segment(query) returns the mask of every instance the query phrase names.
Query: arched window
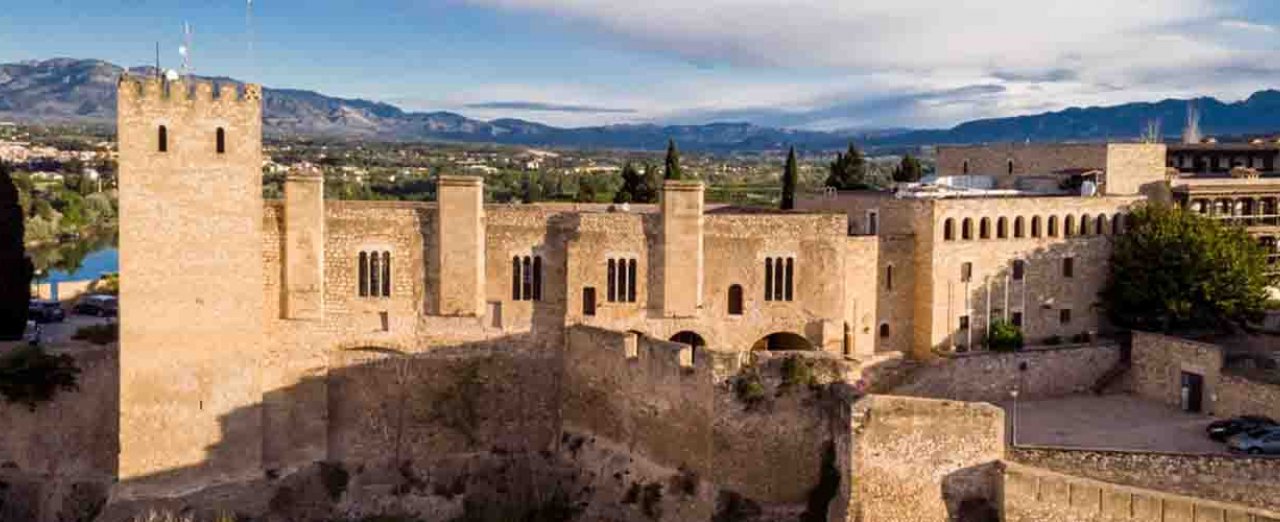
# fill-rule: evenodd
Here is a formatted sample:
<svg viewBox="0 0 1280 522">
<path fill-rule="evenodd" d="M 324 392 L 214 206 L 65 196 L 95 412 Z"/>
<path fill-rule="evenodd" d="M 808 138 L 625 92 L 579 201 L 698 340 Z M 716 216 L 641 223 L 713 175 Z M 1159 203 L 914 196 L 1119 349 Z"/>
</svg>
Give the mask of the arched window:
<svg viewBox="0 0 1280 522">
<path fill-rule="evenodd" d="M 618 258 L 607 260 L 608 285 L 607 298 L 609 302 L 636 302 L 637 261 L 632 258 Z"/>
<path fill-rule="evenodd" d="M 765 275 L 765 301 L 793 301 L 794 271 L 794 257 L 779 258 L 766 258 Z"/>
<path fill-rule="evenodd" d="M 1106 226 L 1107 220 L 1105 214 L 1101 214 L 1094 219 L 1094 235 L 1106 235 Z"/>
<path fill-rule="evenodd" d="M 890 335 L 890 325 L 887 323 L 881 323 L 879 327 L 879 337 L 884 338 L 888 338 Z"/>
<path fill-rule="evenodd" d="M 167 152 L 168 148 L 168 140 L 167 127 L 164 125 L 160 125 L 158 129 L 158 152 Z"/>
<path fill-rule="evenodd" d="M 381 274 L 380 265 L 380 255 L 376 252 L 369 252 L 369 294 L 373 297 L 377 297 L 381 288 L 380 281 Z"/>
<path fill-rule="evenodd" d="M 1115 213 L 1112 219 L 1112 235 L 1119 235 L 1123 233 L 1123 228 L 1122 213 Z"/>
<path fill-rule="evenodd" d="M 368 271 L 368 256 L 366 252 L 360 252 L 358 258 L 358 295 L 361 297 L 365 297 L 369 295 L 369 291 L 368 282 L 369 278 Z"/>
<path fill-rule="evenodd" d="M 1014 163 L 1013 159 L 1009 159 L 1008 161 L 1007 159 L 1007 173 L 1011 176 L 1014 172 Z"/>
<path fill-rule="evenodd" d="M 1041 225 L 1042 221 L 1040 216 L 1033 216 L 1031 223 L 1031 237 L 1036 238 L 1041 237 Z"/>
<path fill-rule="evenodd" d="M 744 307 L 743 304 L 743 290 L 741 286 L 737 284 L 729 286 L 728 293 L 728 315 L 742 315 Z"/>
<path fill-rule="evenodd" d="M 220 127 L 216 129 L 216 151 L 219 155 L 225 153 L 226 149 L 225 136 L 225 132 L 223 128 Z"/>
<path fill-rule="evenodd" d="M 1073 216 L 1069 215 L 1064 217 L 1063 226 L 1063 237 L 1071 237 L 1076 232 L 1075 227 L 1075 220 Z"/>
<path fill-rule="evenodd" d="M 512 260 L 512 300 L 541 301 L 542 269 L 541 256 L 514 256 Z"/>
<path fill-rule="evenodd" d="M 636 302 L 637 273 L 637 262 L 634 258 L 628 260 L 627 269 L 628 274 L 627 297 L 627 302 Z"/>
<path fill-rule="evenodd" d="M 1008 237 L 1008 223 L 1007 218 L 1003 217 L 999 217 L 997 221 L 996 232 L 996 236 L 1000 239 L 1004 239 Z"/>
<path fill-rule="evenodd" d="M 961 233 L 962 239 L 967 240 L 973 239 L 973 226 L 971 218 L 964 218 L 962 222 Z"/>
<path fill-rule="evenodd" d="M 1058 233 L 1058 223 L 1057 216 L 1049 216 L 1047 223 L 1047 237 L 1057 237 Z"/>
<path fill-rule="evenodd" d="M 981 219 L 979 225 L 979 235 L 980 239 L 990 239 L 990 219 L 985 217 Z"/>
<path fill-rule="evenodd" d="M 885 290 L 892 291 L 894 282 L 893 278 L 894 274 L 893 265 L 887 265 L 885 269 L 885 280 L 884 284 Z"/>
<path fill-rule="evenodd" d="M 1025 222 L 1023 216 L 1017 216 L 1014 221 L 1014 238 L 1023 238 L 1025 235 Z"/>
<path fill-rule="evenodd" d="M 969 174 L 970 168 L 970 164 L 968 159 L 964 159 L 962 165 L 962 174 L 966 174 L 965 175 Z"/>
<path fill-rule="evenodd" d="M 948 217 L 944 222 L 944 228 L 943 226 L 944 236 L 944 240 L 950 241 L 955 239 L 954 226 L 954 219 Z"/>
<path fill-rule="evenodd" d="M 391 297 L 391 259 L 390 254 L 387 250 L 382 253 L 382 262 L 381 266 L 382 270 L 382 288 L 381 297 Z"/>
</svg>

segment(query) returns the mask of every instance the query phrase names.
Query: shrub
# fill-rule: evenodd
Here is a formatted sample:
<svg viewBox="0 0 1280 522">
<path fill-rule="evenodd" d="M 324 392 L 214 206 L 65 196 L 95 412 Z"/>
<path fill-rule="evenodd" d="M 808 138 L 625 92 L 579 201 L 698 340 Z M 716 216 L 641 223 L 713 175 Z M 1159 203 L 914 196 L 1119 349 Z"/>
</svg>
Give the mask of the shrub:
<svg viewBox="0 0 1280 522">
<path fill-rule="evenodd" d="M 748 409 L 754 408 L 764 401 L 766 397 L 766 391 L 763 383 L 757 371 L 753 368 L 746 368 L 735 378 L 734 385 L 734 390 L 738 399 L 746 405 Z"/>
<path fill-rule="evenodd" d="M 816 385 L 817 380 L 814 373 L 813 362 L 802 357 L 793 355 L 786 358 L 783 362 L 781 367 L 782 379 L 781 387 L 785 389 L 795 386 L 801 386 L 812 387 Z"/>
<path fill-rule="evenodd" d="M 0 357 L 0 391 L 10 403 L 22 403 L 34 412 L 38 403 L 50 401 L 58 390 L 71 391 L 78 389 L 77 376 L 80 371 L 75 365 L 73 359 L 67 355 L 50 355 L 43 348 L 36 346 L 21 346 Z"/>
<path fill-rule="evenodd" d="M 651 519 L 657 520 L 661 518 L 662 510 L 661 503 L 663 496 L 663 487 L 660 483 L 654 482 L 646 485 L 641 492 L 639 501 L 642 513 Z"/>
<path fill-rule="evenodd" d="M 1019 327 L 1006 320 L 998 319 L 991 323 L 988 341 L 988 345 L 991 350 L 1008 352 L 1022 349 L 1024 345 L 1024 337 Z"/>
<path fill-rule="evenodd" d="M 72 338 L 76 340 L 83 340 L 95 344 L 104 345 L 117 342 L 119 338 L 119 327 L 118 323 L 112 322 L 112 323 L 89 325 L 79 328 Z"/>
</svg>

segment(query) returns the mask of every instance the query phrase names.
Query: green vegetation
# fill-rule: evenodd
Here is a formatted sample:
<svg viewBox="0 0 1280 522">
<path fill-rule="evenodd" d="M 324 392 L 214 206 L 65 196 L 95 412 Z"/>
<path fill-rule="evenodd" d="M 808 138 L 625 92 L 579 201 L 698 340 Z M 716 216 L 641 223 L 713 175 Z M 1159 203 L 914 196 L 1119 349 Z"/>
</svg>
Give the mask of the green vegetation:
<svg viewBox="0 0 1280 522">
<path fill-rule="evenodd" d="M 744 367 L 735 378 L 733 384 L 736 397 L 745 404 L 748 410 L 754 409 L 763 403 L 767 396 L 766 389 L 756 367 L 751 367 Z"/>
<path fill-rule="evenodd" d="M 796 387 L 811 388 L 817 386 L 818 381 L 815 373 L 813 361 L 797 355 L 792 355 L 784 359 L 781 366 L 781 381 L 780 392 Z"/>
<path fill-rule="evenodd" d="M 846 153 L 838 153 L 836 159 L 830 164 L 828 177 L 826 181 L 826 186 L 842 190 L 860 190 L 869 189 L 875 186 L 869 178 L 866 161 L 861 153 L 853 143 L 849 143 Z"/>
<path fill-rule="evenodd" d="M 799 179 L 795 148 L 791 147 L 788 154 L 782 177 L 782 185 L 781 210 L 791 210 L 795 208 L 795 196 Z"/>
<path fill-rule="evenodd" d="M 680 156 L 675 144 L 674 140 L 669 140 L 666 155 L 664 162 L 664 180 L 680 180 L 684 179 L 684 175 L 680 165 Z"/>
<path fill-rule="evenodd" d="M 80 371 L 70 356 L 64 354 L 56 355 L 48 354 L 42 347 L 23 345 L 12 350 L 0 357 L 0 395 L 4 396 L 8 402 L 24 404 L 33 412 L 39 403 L 46 402 L 52 399 L 58 391 L 74 391 L 78 389 L 77 378 Z"/>
<path fill-rule="evenodd" d="M 1264 313 L 1268 298 L 1266 288 L 1277 282 L 1276 275 L 1268 272 L 1265 252 L 1243 228 L 1167 206 L 1147 205 L 1131 214 L 1125 233 L 1117 237 L 1111 259 L 1109 280 L 1102 293 L 1104 305 L 1113 323 L 1123 327 L 1159 331 L 1191 329 L 1229 329 L 1234 325 L 1256 320 Z"/>
<path fill-rule="evenodd" d="M 991 322 L 987 344 L 991 350 L 1008 352 L 1015 351 L 1022 349 L 1024 345 L 1024 337 L 1020 328 L 1008 321 L 1003 319 L 997 319 Z"/>
<path fill-rule="evenodd" d="M 652 165 L 646 164 L 643 175 L 637 170 L 632 162 L 628 161 L 624 165 L 621 171 L 622 186 L 618 189 L 613 201 L 617 203 L 657 203 L 661 180 L 656 177 L 656 170 Z"/>
<path fill-rule="evenodd" d="M 0 340 L 20 340 L 26 328 L 27 304 L 30 298 L 30 282 L 33 271 L 32 263 L 24 254 L 24 227 L 18 192 L 7 170 L 0 164 Z"/>
<path fill-rule="evenodd" d="M 923 177 L 923 166 L 919 160 L 908 153 L 903 156 L 901 161 L 898 166 L 894 169 L 892 176 L 893 181 L 898 182 L 917 182 Z"/>
</svg>

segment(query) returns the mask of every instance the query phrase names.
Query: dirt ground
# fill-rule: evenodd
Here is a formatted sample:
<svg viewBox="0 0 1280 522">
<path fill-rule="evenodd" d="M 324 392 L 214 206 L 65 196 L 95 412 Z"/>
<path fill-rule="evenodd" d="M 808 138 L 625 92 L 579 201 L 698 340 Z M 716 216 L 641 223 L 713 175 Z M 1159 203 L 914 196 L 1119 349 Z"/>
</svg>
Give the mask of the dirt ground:
<svg viewBox="0 0 1280 522">
<path fill-rule="evenodd" d="M 1017 444 L 1077 447 L 1081 448 L 1201 453 L 1227 453 L 1225 445 L 1211 440 L 1205 435 L 1205 427 L 1214 418 L 1200 414 L 1189 414 L 1160 403 L 1125 394 L 1100 396 L 1084 395 L 1047 400 L 1019 401 L 1015 409 L 1013 401 L 1000 404 L 1006 411 L 1006 417 L 1015 428 L 1008 434 L 1010 442 Z"/>
</svg>

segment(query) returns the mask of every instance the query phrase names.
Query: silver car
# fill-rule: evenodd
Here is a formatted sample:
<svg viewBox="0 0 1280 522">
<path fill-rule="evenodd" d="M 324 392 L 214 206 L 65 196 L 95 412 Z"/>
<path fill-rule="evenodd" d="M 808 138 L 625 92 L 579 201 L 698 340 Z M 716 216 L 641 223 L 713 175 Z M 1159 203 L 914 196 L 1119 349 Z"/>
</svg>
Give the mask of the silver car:
<svg viewBox="0 0 1280 522">
<path fill-rule="evenodd" d="M 1265 428 L 1233 436 L 1229 441 L 1228 446 L 1231 451 L 1257 455 L 1264 454 L 1280 455 L 1280 428 Z"/>
</svg>

